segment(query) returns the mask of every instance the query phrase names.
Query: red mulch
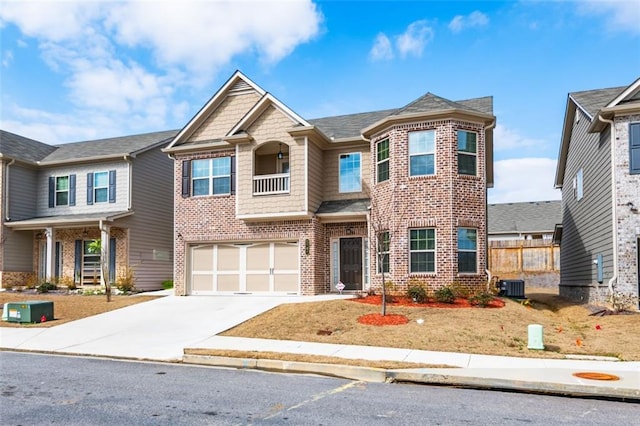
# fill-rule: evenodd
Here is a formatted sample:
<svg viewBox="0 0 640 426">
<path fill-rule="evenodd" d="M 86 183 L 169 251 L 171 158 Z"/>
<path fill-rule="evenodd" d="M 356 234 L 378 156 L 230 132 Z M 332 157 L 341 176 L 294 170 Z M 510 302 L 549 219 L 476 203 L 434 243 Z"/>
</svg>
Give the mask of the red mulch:
<svg viewBox="0 0 640 426">
<path fill-rule="evenodd" d="M 388 314 L 384 316 L 379 313 L 373 313 L 369 314 L 363 315 L 358 318 L 358 322 L 362 324 L 369 325 L 381 326 L 388 325 L 398 325 L 407 324 L 409 321 L 407 317 L 403 315 L 395 314 Z"/>
<path fill-rule="evenodd" d="M 473 305 L 466 299 L 456 299 L 452 304 L 433 301 L 429 301 L 425 303 L 416 303 L 408 297 L 402 296 L 394 296 L 390 298 L 387 295 L 387 306 L 394 306 L 419 307 L 448 308 L 474 308 L 479 306 Z M 369 295 L 364 297 L 352 299 L 348 299 L 354 302 L 376 305 L 382 305 L 382 295 Z M 505 302 L 498 298 L 494 298 L 486 308 L 501 308 L 505 306 Z"/>
</svg>

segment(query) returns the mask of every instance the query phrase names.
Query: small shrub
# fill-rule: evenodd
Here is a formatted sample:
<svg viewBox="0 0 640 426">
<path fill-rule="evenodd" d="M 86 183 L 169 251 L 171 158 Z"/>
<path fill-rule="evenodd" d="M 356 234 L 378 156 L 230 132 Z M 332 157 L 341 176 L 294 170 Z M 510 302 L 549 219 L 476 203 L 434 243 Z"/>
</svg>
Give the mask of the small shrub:
<svg viewBox="0 0 640 426">
<path fill-rule="evenodd" d="M 494 297 L 492 293 L 488 291 L 480 291 L 469 298 L 470 303 L 475 306 L 486 307 L 490 304 Z"/>
<path fill-rule="evenodd" d="M 134 272 L 133 268 L 129 267 L 121 267 L 119 272 L 115 285 L 117 289 L 122 293 L 128 294 L 135 291 L 135 279 Z"/>
<path fill-rule="evenodd" d="M 173 280 L 169 279 L 162 282 L 162 287 L 164 290 L 168 290 L 173 288 L 174 286 Z"/>
<path fill-rule="evenodd" d="M 427 293 L 425 289 L 422 285 L 410 285 L 407 290 L 407 296 L 415 302 L 418 303 L 424 303 L 427 299 Z"/>
<path fill-rule="evenodd" d="M 615 291 L 608 297 L 608 301 L 611 306 L 613 311 L 617 313 L 623 312 L 630 309 L 637 302 L 638 298 L 631 294 L 625 293 L 619 291 Z"/>
<path fill-rule="evenodd" d="M 435 291 L 434 296 L 437 301 L 441 303 L 454 303 L 456 297 L 452 289 L 448 286 L 445 286 L 440 288 Z"/>
<path fill-rule="evenodd" d="M 56 290 L 57 288 L 57 286 L 55 284 L 46 282 L 41 284 L 36 289 L 38 293 L 48 293 L 49 291 Z"/>
<path fill-rule="evenodd" d="M 75 282 L 74 282 L 73 278 L 67 275 L 67 276 L 58 277 L 57 282 L 58 286 L 64 286 L 69 290 L 75 290 L 77 287 Z"/>
<path fill-rule="evenodd" d="M 470 298 L 471 294 L 469 288 L 462 283 L 457 281 L 453 281 L 449 286 L 455 297 L 455 298 L 468 299 Z"/>
</svg>

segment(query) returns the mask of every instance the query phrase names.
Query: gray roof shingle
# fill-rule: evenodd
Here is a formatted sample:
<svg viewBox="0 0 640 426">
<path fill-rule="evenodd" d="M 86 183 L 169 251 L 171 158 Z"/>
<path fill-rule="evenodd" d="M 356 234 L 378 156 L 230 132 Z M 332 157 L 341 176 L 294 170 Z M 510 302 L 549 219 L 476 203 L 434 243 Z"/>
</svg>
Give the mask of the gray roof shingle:
<svg viewBox="0 0 640 426">
<path fill-rule="evenodd" d="M 622 87 L 618 87 L 592 90 L 573 92 L 569 94 L 572 99 L 593 118 L 599 110 L 609 103 L 618 95 L 628 87 L 623 85 Z"/>
<path fill-rule="evenodd" d="M 487 212 L 488 230 L 488 234 L 513 233 L 542 232 L 553 232 L 556 224 L 562 223 L 562 209 L 560 200 L 555 200 L 551 201 L 525 202 L 496 204 L 489 204 Z"/>
<path fill-rule="evenodd" d="M 6 131 L 0 129 L 0 153 L 4 156 L 23 161 L 33 163 L 41 160 L 56 150 L 56 147 Z"/>
<path fill-rule="evenodd" d="M 341 213 L 365 213 L 370 205 L 370 199 L 351 199 L 349 200 L 335 200 L 322 202 L 316 213 L 318 214 Z"/>
</svg>

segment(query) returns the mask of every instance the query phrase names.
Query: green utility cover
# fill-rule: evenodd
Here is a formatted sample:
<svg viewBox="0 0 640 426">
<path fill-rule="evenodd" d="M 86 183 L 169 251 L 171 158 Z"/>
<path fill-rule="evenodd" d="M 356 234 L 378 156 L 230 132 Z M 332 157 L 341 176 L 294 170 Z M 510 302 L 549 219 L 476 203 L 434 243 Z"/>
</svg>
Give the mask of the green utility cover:
<svg viewBox="0 0 640 426">
<path fill-rule="evenodd" d="M 49 321 L 54 319 L 53 301 L 27 301 L 25 302 L 16 302 L 8 303 L 6 307 L 7 311 L 7 322 L 28 323 L 39 323 L 45 321 Z"/>
</svg>

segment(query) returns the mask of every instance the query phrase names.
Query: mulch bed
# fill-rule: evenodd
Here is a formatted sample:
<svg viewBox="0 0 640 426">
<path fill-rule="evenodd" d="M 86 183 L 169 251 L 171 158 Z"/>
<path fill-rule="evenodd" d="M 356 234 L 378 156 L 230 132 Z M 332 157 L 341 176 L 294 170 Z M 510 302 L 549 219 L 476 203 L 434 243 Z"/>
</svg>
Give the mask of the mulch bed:
<svg viewBox="0 0 640 426">
<path fill-rule="evenodd" d="M 405 296 L 387 296 L 387 306 L 394 306 L 419 307 L 444 308 L 477 308 L 480 306 L 472 305 L 468 299 L 457 298 L 453 303 L 443 303 L 431 300 L 425 303 L 417 303 Z M 367 304 L 378 305 L 382 304 L 382 295 L 369 295 L 359 298 L 349 299 L 350 301 Z M 505 306 L 505 302 L 498 298 L 494 298 L 486 308 L 501 308 Z"/>
<path fill-rule="evenodd" d="M 383 316 L 379 313 L 373 313 L 369 314 L 363 315 L 358 318 L 358 322 L 362 324 L 369 325 L 379 326 L 390 325 L 398 325 L 407 324 L 409 321 L 407 317 L 403 315 L 397 314 L 388 314 Z"/>
</svg>

